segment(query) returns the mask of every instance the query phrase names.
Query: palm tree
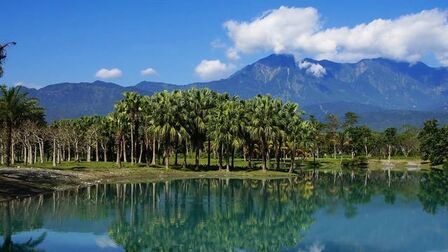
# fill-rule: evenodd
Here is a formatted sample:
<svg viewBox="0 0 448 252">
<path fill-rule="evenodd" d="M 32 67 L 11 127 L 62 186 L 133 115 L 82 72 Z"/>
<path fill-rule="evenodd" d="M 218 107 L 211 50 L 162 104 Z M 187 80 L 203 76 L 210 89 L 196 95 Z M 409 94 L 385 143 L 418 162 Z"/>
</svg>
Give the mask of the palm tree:
<svg viewBox="0 0 448 252">
<path fill-rule="evenodd" d="M 124 103 L 124 108 L 128 118 L 130 125 L 130 129 L 131 151 L 131 164 L 134 164 L 135 159 L 136 147 L 135 140 L 138 139 L 139 125 L 141 120 L 142 102 L 142 96 L 135 92 L 125 92 L 124 94 L 125 98 L 122 102 Z"/>
<path fill-rule="evenodd" d="M 197 89 L 193 88 L 183 93 L 183 99 L 186 99 L 183 103 L 185 107 L 186 119 L 184 127 L 188 134 L 193 148 L 195 152 L 195 165 L 196 169 L 199 169 L 199 165 L 200 151 L 203 147 L 207 134 L 207 124 L 208 116 L 211 110 L 211 109 L 215 107 L 214 100 L 215 93 L 207 89 Z"/>
<path fill-rule="evenodd" d="M 182 137 L 186 135 L 186 131 L 179 121 L 179 109 L 176 103 L 180 100 L 181 94 L 178 90 L 172 93 L 165 91 L 156 94 L 154 98 L 155 110 L 153 116 L 154 123 L 153 127 L 154 127 L 153 131 L 160 137 L 164 144 L 164 148 L 165 166 L 167 170 L 169 167 L 169 159 L 171 151 L 171 145 L 173 141 L 178 141 L 182 139 Z"/>
<path fill-rule="evenodd" d="M 210 117 L 209 124 L 209 132 L 208 137 L 214 139 L 219 151 L 219 155 L 225 154 L 226 166 L 226 170 L 229 171 L 231 165 L 233 168 L 233 158 L 235 150 L 238 146 L 240 141 L 239 140 L 240 124 L 242 112 L 241 103 L 235 98 L 231 100 L 224 101 L 218 104 L 217 108 L 213 110 L 213 112 Z M 232 157 L 232 165 L 230 162 L 230 157 Z M 221 161 L 220 164 L 221 167 Z"/>
<path fill-rule="evenodd" d="M 38 100 L 28 97 L 27 93 L 21 91 L 21 86 L 8 88 L 4 85 L 0 87 L 0 123 L 6 128 L 6 163 L 8 167 L 11 163 L 11 155 L 12 135 L 14 130 L 22 123 L 26 121 L 40 122 L 44 123 L 44 111 L 38 104 Z"/>
<path fill-rule="evenodd" d="M 270 140 L 271 140 L 275 130 L 275 119 L 273 114 L 274 110 L 274 100 L 269 96 L 263 96 L 259 95 L 249 102 L 251 118 L 249 128 L 248 126 L 250 132 L 254 137 L 258 139 L 260 145 L 260 149 L 262 156 L 263 161 L 262 168 L 264 172 L 268 167 L 268 162 L 267 158 L 268 154 L 268 145 Z"/>
<path fill-rule="evenodd" d="M 121 168 L 121 155 L 124 150 L 121 148 L 122 144 L 122 139 L 123 139 L 127 124 L 127 118 L 124 105 L 123 103 L 117 103 L 115 106 L 115 110 L 112 114 L 108 116 L 108 119 L 112 128 L 115 133 L 114 140 L 115 140 L 116 160 L 117 165 Z"/>
<path fill-rule="evenodd" d="M 337 154 L 337 150 L 336 146 L 338 141 L 338 130 L 340 126 L 339 118 L 334 114 L 327 114 L 326 119 L 327 123 L 326 124 L 327 134 L 330 142 L 332 143 L 333 147 L 333 158 L 336 159 Z"/>
</svg>

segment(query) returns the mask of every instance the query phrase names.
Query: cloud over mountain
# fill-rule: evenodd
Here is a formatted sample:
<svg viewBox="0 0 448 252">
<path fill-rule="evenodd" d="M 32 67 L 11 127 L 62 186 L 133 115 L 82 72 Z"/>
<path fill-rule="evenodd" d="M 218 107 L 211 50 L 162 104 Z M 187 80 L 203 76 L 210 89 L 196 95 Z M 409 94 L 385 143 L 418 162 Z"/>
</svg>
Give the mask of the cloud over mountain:
<svg viewBox="0 0 448 252">
<path fill-rule="evenodd" d="M 152 76 L 157 75 L 157 71 L 153 68 L 149 67 L 147 68 L 140 71 L 142 72 L 140 72 L 142 76 Z"/>
<path fill-rule="evenodd" d="M 302 54 L 319 59 L 325 59 L 343 61 L 355 61 L 366 58 L 384 57 L 411 62 L 416 62 L 428 54 L 433 55 L 442 65 L 448 65 L 448 12 L 438 9 L 426 10 L 416 13 L 402 16 L 392 19 L 376 19 L 368 23 L 364 23 L 351 27 L 339 27 L 323 28 L 322 21 L 317 9 L 310 7 L 306 8 L 282 7 L 271 10 L 256 18 L 251 21 L 241 21 L 229 20 L 223 24 L 229 37 L 233 42 L 233 46 L 228 49 L 234 59 L 238 54 L 259 51 L 272 51 L 276 53 L 290 52 L 296 54 Z"/>
<path fill-rule="evenodd" d="M 317 77 L 321 77 L 325 75 L 326 74 L 326 70 L 321 64 L 309 62 L 305 60 L 300 62 L 299 61 L 298 65 L 300 69 L 305 69 L 307 73 L 311 74 Z"/>
<path fill-rule="evenodd" d="M 209 80 L 213 79 L 227 77 L 234 69 L 235 71 L 235 66 L 231 64 L 227 64 L 222 62 L 219 60 L 203 60 L 196 66 L 195 71 L 195 73 L 203 80 Z"/>
<path fill-rule="evenodd" d="M 103 68 L 96 72 L 95 77 L 103 79 L 108 79 L 117 78 L 122 76 L 122 72 L 120 69 L 116 68 L 109 69 Z"/>
</svg>

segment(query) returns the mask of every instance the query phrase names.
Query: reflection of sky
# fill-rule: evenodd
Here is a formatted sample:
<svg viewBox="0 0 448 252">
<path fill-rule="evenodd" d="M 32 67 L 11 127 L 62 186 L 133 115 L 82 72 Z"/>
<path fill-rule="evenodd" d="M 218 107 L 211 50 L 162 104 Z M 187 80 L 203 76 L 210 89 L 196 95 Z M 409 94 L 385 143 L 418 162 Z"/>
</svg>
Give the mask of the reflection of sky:
<svg viewBox="0 0 448 252">
<path fill-rule="evenodd" d="M 56 232 L 46 229 L 39 229 L 28 232 L 21 232 L 14 235 L 12 239 L 16 243 L 27 242 L 31 238 L 36 238 L 44 232 L 48 232 L 45 240 L 37 248 L 47 251 L 59 251 L 74 252 L 85 251 L 83 252 L 92 251 L 125 251 L 116 244 L 116 243 L 105 234 L 96 235 L 92 233 L 64 232 Z"/>
<path fill-rule="evenodd" d="M 448 212 L 446 208 L 439 208 L 435 215 L 424 212 L 419 202 L 406 202 L 397 197 L 395 204 L 391 205 L 385 204 L 383 196 L 378 196 L 373 198 L 368 204 L 357 205 L 357 214 L 350 218 L 345 217 L 345 210 L 343 206 L 339 205 L 336 211 L 330 212 L 325 208 L 318 211 L 314 216 L 315 221 L 306 234 L 300 246 L 295 251 L 412 251 L 448 251 Z"/>
</svg>

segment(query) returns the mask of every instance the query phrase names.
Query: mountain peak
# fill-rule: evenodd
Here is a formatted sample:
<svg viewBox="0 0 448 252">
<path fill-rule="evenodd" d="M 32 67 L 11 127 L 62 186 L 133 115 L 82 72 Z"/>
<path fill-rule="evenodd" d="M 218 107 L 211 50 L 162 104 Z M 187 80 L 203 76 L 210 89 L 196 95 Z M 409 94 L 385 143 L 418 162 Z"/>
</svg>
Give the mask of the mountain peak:
<svg viewBox="0 0 448 252">
<path fill-rule="evenodd" d="M 296 66 L 295 57 L 291 54 L 272 54 L 268 56 L 257 61 L 255 64 L 261 64 L 266 65 L 272 67 L 294 67 Z"/>
</svg>

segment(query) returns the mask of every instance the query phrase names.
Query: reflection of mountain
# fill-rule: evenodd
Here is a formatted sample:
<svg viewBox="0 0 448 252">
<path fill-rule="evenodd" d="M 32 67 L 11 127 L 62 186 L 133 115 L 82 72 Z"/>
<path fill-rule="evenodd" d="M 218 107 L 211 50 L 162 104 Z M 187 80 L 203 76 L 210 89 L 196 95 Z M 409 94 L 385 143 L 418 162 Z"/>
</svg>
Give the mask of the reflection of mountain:
<svg viewBox="0 0 448 252">
<path fill-rule="evenodd" d="M 339 115 L 349 111 L 361 112 L 361 117 L 366 119 L 365 123 L 376 122 L 367 120 L 373 115 L 364 112 L 375 112 L 374 116 L 381 117 L 384 112 L 388 120 L 383 126 L 401 125 L 405 123 L 422 124 L 421 120 L 435 117 L 441 119 L 447 118 L 448 78 L 448 68 L 433 68 L 421 63 L 412 64 L 385 59 L 365 59 L 355 63 L 339 63 L 323 60 L 304 59 L 298 62 L 292 55 L 280 54 L 273 54 L 244 67 L 226 79 L 186 85 L 178 85 L 156 82 L 142 82 L 134 86 L 123 87 L 116 84 L 99 81 L 91 83 L 61 83 L 47 86 L 40 89 L 26 89 L 31 95 L 40 99 L 42 104 L 47 109 L 47 119 L 51 121 L 57 119 L 78 117 L 84 115 L 100 114 L 104 115 L 111 111 L 115 102 L 122 98 L 122 91 L 135 91 L 145 95 L 164 90 L 184 89 L 194 87 L 206 87 L 219 92 L 225 92 L 245 98 L 249 98 L 259 94 L 270 94 L 276 97 L 296 102 L 318 117 L 323 117 L 328 110 L 335 110 Z M 399 116 L 396 120 L 393 115 Z"/>
<path fill-rule="evenodd" d="M 310 174 L 304 174 L 299 180 L 245 180 L 203 179 L 168 181 L 161 183 L 121 184 L 95 186 L 77 191 L 57 192 L 51 196 L 12 201 L 9 216 L 7 206 L 4 202 L 0 207 L 1 227 L 10 227 L 2 231 L 3 235 L 43 228 L 56 232 L 64 232 L 63 237 L 70 239 L 69 231 L 75 233 L 108 233 L 115 243 L 129 251 L 150 250 L 178 250 L 231 251 L 241 249 L 256 251 L 291 249 L 307 249 L 316 242 L 316 237 L 321 237 L 321 244 L 327 249 L 365 250 L 370 249 L 380 251 L 388 245 L 382 242 L 386 234 L 402 232 L 405 237 L 403 248 L 420 248 L 424 250 L 435 247 L 425 243 L 414 245 L 411 241 L 430 236 L 434 244 L 441 244 L 440 237 L 433 225 L 446 225 L 438 216 L 424 214 L 418 200 L 422 202 L 424 209 L 433 214 L 448 204 L 446 190 L 441 188 L 448 188 L 447 174 L 435 170 L 427 174 L 393 172 L 390 177 L 384 172 L 360 173 L 321 173 L 313 178 Z M 378 244 L 362 243 L 358 242 L 367 239 Z M 414 229 L 408 229 L 406 222 L 415 225 Z M 102 241 L 95 246 L 105 246 Z M 379 229 L 383 230 L 384 236 L 379 234 Z M 432 194 L 436 190 L 441 193 Z"/>
</svg>

